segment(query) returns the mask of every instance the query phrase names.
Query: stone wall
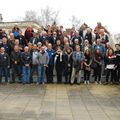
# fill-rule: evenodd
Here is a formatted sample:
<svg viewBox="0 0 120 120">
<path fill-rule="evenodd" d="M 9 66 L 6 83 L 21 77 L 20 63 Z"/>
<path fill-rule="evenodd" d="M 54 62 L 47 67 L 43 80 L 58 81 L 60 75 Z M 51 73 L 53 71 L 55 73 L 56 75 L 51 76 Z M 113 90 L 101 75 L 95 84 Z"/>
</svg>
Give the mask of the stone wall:
<svg viewBox="0 0 120 120">
<path fill-rule="evenodd" d="M 2 29 L 6 31 L 7 33 L 11 30 L 12 30 L 13 27 L 17 24 L 20 29 L 24 32 L 29 25 L 31 25 L 35 31 L 40 28 L 40 25 L 38 23 L 31 21 L 19 21 L 21 22 L 17 21 L 19 22 L 1 22 L 0 25 L 0 29 Z"/>
</svg>

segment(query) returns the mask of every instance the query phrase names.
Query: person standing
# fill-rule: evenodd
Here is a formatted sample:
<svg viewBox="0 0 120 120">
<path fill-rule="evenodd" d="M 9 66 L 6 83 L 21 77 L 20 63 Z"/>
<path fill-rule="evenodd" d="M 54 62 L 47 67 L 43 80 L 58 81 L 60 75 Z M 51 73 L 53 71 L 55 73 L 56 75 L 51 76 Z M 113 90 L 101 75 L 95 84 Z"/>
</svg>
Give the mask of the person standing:
<svg viewBox="0 0 120 120">
<path fill-rule="evenodd" d="M 98 83 L 101 84 L 101 79 L 102 65 L 103 57 L 101 52 L 100 49 L 96 49 L 95 51 L 93 61 L 94 59 L 94 64 L 96 64 L 96 67 L 94 69 L 95 79 L 95 83 L 98 84 Z"/>
<path fill-rule="evenodd" d="M 117 70 L 117 79 L 119 83 L 120 81 L 120 44 L 116 44 L 115 47 L 116 47 L 116 51 L 115 52 L 116 58 Z"/>
<path fill-rule="evenodd" d="M 73 62 L 72 53 L 73 55 L 73 51 L 74 50 L 70 49 L 70 47 L 67 49 L 66 50 L 64 54 L 64 63 L 65 61 L 64 68 L 64 73 L 65 79 L 65 83 L 70 83 L 71 79 L 72 72 Z"/>
<path fill-rule="evenodd" d="M 31 51 L 32 58 L 31 69 L 31 74 L 30 79 L 32 84 L 34 81 L 33 77 L 34 75 L 34 74 L 38 76 L 38 59 L 37 61 L 38 52 L 37 45 L 34 44 Z"/>
<path fill-rule="evenodd" d="M 91 70 L 90 66 L 92 62 L 91 57 L 90 50 L 88 49 L 86 49 L 84 55 L 85 58 L 84 59 L 83 65 L 84 75 L 84 84 L 87 84 L 85 83 L 89 84 L 90 82 L 90 70 Z"/>
<path fill-rule="evenodd" d="M 52 45 L 53 44 L 49 43 L 47 48 L 47 52 L 49 56 L 49 61 L 48 66 L 46 70 L 47 82 L 48 83 L 52 83 L 53 81 L 53 76 L 54 62 L 55 50 L 52 49 Z"/>
<path fill-rule="evenodd" d="M 106 57 L 106 71 L 107 69 L 106 78 L 106 83 L 110 82 L 109 81 L 109 76 L 111 76 L 111 81 L 110 79 L 111 84 L 116 82 L 117 81 L 116 68 L 117 68 L 116 63 L 115 61 L 116 57 L 114 54 L 114 50 L 113 49 L 109 49 L 107 54 Z"/>
<path fill-rule="evenodd" d="M 45 48 L 46 47 L 42 46 L 40 52 L 39 52 L 37 57 L 38 63 L 38 79 L 37 84 L 44 84 L 45 82 L 45 77 L 46 67 L 48 67 L 49 60 L 49 56 L 47 52 L 46 53 Z"/>
<path fill-rule="evenodd" d="M 1 47 L 0 51 L 1 49 L 0 56 L 0 84 L 2 81 L 2 77 L 3 73 L 5 77 L 5 83 L 8 83 L 8 69 L 10 66 L 10 60 L 9 55 L 5 52 L 5 48 L 4 47 Z"/>
<path fill-rule="evenodd" d="M 78 45 L 76 45 L 76 51 L 73 52 L 73 67 L 71 80 L 71 84 L 74 84 L 75 80 L 76 77 L 77 79 L 77 84 L 80 84 L 81 78 L 81 69 L 84 58 L 84 55 L 82 51 L 80 51 L 80 46 Z"/>
<path fill-rule="evenodd" d="M 23 81 L 22 80 L 23 84 L 30 84 L 30 74 L 31 66 L 30 68 L 31 60 L 31 55 L 29 51 L 29 47 L 26 46 L 24 49 L 24 51 L 21 56 L 22 63 L 23 63 L 22 67 Z"/>
<path fill-rule="evenodd" d="M 10 55 L 12 66 L 11 64 L 12 68 L 12 79 L 11 83 L 14 83 L 15 81 L 15 77 L 17 73 L 18 75 L 19 82 L 21 82 L 21 53 L 19 47 L 20 46 L 15 46 L 14 49 L 14 51 L 12 51 L 11 56 Z"/>
<path fill-rule="evenodd" d="M 54 61 L 55 67 L 57 78 L 57 82 L 60 83 L 62 82 L 62 78 L 63 68 L 64 59 L 63 52 L 61 49 L 61 47 L 58 47 L 56 52 Z"/>
</svg>

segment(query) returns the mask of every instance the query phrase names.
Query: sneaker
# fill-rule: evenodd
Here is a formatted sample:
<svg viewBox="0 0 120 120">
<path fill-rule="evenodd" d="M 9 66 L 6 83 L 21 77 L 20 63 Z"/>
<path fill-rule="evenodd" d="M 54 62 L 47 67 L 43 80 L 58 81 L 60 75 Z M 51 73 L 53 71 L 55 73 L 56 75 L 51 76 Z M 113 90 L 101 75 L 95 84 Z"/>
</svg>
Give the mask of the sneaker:
<svg viewBox="0 0 120 120">
<path fill-rule="evenodd" d="M 87 80 L 87 84 L 90 84 L 89 80 L 88 82 Z"/>
<path fill-rule="evenodd" d="M 42 86 L 43 85 L 46 83 L 42 82 Z"/>
<path fill-rule="evenodd" d="M 97 80 L 96 82 L 95 80 L 95 84 L 98 84 Z"/>
<path fill-rule="evenodd" d="M 37 85 L 39 85 L 38 81 L 36 84 Z"/>
<path fill-rule="evenodd" d="M 84 85 L 85 84 L 88 82 L 84 81 Z"/>
<path fill-rule="evenodd" d="M 99 83 L 100 84 L 102 84 L 100 80 Z"/>
</svg>

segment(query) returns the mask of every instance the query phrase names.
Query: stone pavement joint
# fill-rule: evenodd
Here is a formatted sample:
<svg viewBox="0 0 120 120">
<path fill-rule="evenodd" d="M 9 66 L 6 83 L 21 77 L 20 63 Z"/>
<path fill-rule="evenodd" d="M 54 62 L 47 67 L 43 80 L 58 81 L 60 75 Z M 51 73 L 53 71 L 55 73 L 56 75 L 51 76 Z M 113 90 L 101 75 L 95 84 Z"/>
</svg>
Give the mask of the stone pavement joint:
<svg viewBox="0 0 120 120">
<path fill-rule="evenodd" d="M 23 85 L 19 84 L 15 83 L 17 84 L 1 85 L 0 86 L 0 120 L 120 120 L 120 86 L 118 85 L 97 85 L 93 84 L 87 85 L 82 84 L 80 85 L 72 85 L 74 86 L 63 84 L 50 84 L 40 85 L 36 86 L 35 84 L 29 85 Z"/>
</svg>

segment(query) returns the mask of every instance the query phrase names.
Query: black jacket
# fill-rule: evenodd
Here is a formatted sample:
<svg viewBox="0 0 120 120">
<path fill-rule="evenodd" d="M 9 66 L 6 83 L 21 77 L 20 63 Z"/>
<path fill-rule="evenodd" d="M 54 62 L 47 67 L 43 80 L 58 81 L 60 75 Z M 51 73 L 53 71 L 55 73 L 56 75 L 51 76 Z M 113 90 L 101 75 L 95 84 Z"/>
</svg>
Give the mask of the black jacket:
<svg viewBox="0 0 120 120">
<path fill-rule="evenodd" d="M 30 65 L 32 60 L 31 53 L 29 52 L 23 52 L 21 55 L 21 60 L 23 65 L 29 64 Z"/>
<path fill-rule="evenodd" d="M 92 33 L 88 33 L 90 34 L 86 33 L 85 38 L 86 39 L 88 40 L 91 45 L 92 45 Z"/>
<path fill-rule="evenodd" d="M 10 58 L 11 58 L 12 64 L 15 64 L 15 61 L 17 61 L 17 65 L 21 63 L 21 52 L 18 52 L 12 51 Z"/>
<path fill-rule="evenodd" d="M 10 66 L 10 59 L 8 54 L 7 53 L 1 54 L 0 52 L 0 66 L 4 66 L 5 67 Z"/>
<path fill-rule="evenodd" d="M 29 42 L 33 44 L 37 44 L 40 40 L 37 38 L 32 37 L 32 39 L 31 37 Z M 33 42 L 33 40 L 34 40 L 34 41 Z"/>
<path fill-rule="evenodd" d="M 120 49 L 119 51 L 115 51 L 116 59 L 116 64 L 119 68 L 120 66 Z"/>
</svg>

